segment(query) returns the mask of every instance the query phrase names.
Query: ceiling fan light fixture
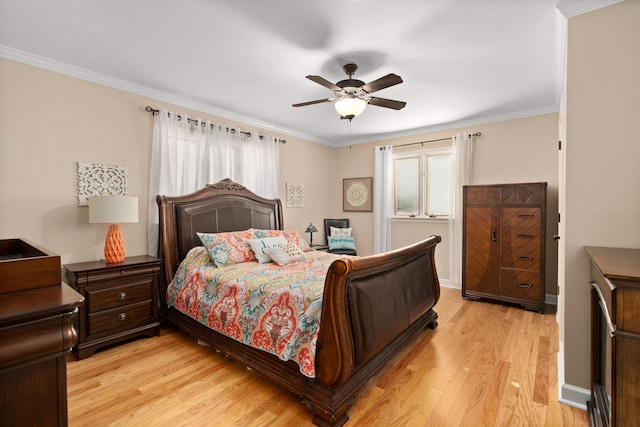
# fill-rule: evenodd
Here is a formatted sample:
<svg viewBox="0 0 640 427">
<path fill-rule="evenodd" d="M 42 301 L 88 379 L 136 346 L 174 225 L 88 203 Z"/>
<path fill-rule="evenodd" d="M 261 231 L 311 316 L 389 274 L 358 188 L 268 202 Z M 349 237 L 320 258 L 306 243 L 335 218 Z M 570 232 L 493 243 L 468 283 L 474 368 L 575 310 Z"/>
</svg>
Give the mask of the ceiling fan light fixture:
<svg viewBox="0 0 640 427">
<path fill-rule="evenodd" d="M 351 119 L 359 115 L 364 111 L 368 101 L 357 97 L 349 96 L 350 97 L 345 97 L 335 102 L 335 108 L 338 113 L 341 117 L 345 117 Z"/>
</svg>

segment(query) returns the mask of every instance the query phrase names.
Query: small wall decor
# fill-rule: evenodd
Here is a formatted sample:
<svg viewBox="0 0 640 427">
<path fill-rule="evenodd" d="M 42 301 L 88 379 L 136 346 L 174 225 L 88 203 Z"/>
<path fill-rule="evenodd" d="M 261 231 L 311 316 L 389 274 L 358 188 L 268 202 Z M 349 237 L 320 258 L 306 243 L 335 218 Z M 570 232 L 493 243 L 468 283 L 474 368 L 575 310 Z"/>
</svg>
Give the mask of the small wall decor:
<svg viewBox="0 0 640 427">
<path fill-rule="evenodd" d="M 128 167 L 96 163 L 82 162 L 78 161 L 78 206 L 88 206 L 88 197 L 96 195 L 128 195 Z"/>
<path fill-rule="evenodd" d="M 357 178 L 343 179 L 343 211 L 351 211 L 372 212 L 372 180 L 371 176 L 366 178 Z"/>
<path fill-rule="evenodd" d="M 304 184 L 296 184 L 286 183 L 286 207 L 291 208 L 304 208 Z"/>
</svg>

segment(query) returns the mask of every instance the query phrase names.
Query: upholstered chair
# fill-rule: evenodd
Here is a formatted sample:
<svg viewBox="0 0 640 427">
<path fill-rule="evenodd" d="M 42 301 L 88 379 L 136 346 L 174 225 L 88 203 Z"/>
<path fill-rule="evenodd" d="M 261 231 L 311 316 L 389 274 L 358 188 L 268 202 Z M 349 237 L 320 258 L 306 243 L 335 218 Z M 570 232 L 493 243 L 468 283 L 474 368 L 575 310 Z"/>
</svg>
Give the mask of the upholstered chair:
<svg viewBox="0 0 640 427">
<path fill-rule="evenodd" d="M 340 228 L 349 228 L 349 218 L 343 219 L 324 219 L 325 236 L 328 246 L 329 244 L 329 238 L 331 235 L 331 227 Z M 354 245 L 354 249 L 348 248 L 333 249 L 329 248 L 327 252 L 339 254 L 354 255 L 358 255 Z"/>
</svg>

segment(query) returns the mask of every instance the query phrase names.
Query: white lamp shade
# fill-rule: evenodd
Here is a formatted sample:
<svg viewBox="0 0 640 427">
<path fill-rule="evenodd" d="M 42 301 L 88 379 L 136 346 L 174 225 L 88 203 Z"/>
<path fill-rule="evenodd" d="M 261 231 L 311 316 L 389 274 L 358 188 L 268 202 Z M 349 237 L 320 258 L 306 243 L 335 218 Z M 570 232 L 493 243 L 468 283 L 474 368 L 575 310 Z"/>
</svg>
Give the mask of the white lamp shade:
<svg viewBox="0 0 640 427">
<path fill-rule="evenodd" d="M 89 204 L 89 223 L 109 223 L 111 224 L 131 222 L 138 222 L 138 198 L 133 196 L 92 196 L 88 198 Z"/>
<path fill-rule="evenodd" d="M 338 113 L 342 117 L 353 117 L 357 116 L 363 112 L 367 104 L 365 100 L 355 97 L 345 97 L 335 102 L 335 108 Z"/>
</svg>

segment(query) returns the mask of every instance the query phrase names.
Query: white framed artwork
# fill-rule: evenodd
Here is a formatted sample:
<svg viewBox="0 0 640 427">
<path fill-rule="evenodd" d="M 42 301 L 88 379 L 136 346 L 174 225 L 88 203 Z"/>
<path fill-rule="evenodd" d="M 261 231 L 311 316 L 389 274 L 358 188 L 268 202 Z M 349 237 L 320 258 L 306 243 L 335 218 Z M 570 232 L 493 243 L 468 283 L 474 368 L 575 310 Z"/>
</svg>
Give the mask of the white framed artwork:
<svg viewBox="0 0 640 427">
<path fill-rule="evenodd" d="M 88 197 L 96 195 L 128 195 L 128 167 L 124 166 L 111 165 L 98 163 L 82 162 L 78 161 L 78 206 L 88 206 Z"/>
<path fill-rule="evenodd" d="M 286 183 L 286 208 L 304 208 L 304 184 L 296 184 Z"/>
</svg>

